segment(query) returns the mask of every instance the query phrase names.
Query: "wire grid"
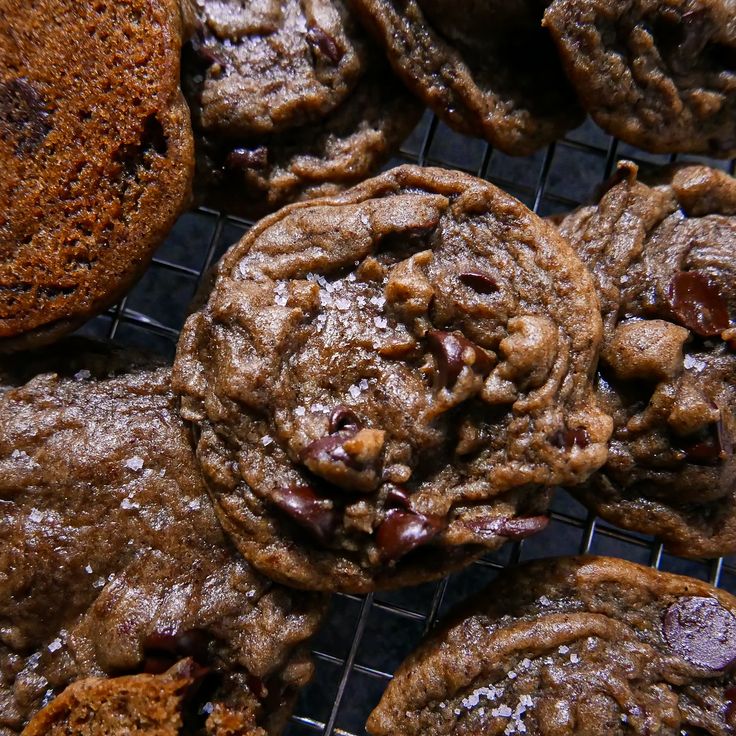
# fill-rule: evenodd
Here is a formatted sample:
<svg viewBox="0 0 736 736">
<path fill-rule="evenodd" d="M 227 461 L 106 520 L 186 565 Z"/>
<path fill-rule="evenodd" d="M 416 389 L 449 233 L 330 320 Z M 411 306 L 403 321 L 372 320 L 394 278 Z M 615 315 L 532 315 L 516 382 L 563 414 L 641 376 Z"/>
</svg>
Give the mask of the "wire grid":
<svg viewBox="0 0 736 736">
<path fill-rule="evenodd" d="M 617 529 L 590 514 L 570 496 L 560 491 L 552 504 L 552 522 L 542 534 L 508 545 L 437 583 L 365 596 L 335 595 L 329 618 L 314 642 L 316 673 L 312 683 L 302 692 L 286 735 L 358 736 L 365 733 L 364 723 L 397 666 L 450 607 L 491 582 L 501 569 L 526 559 L 587 552 L 614 556 L 703 579 L 736 593 L 736 558 L 696 561 L 672 557 L 651 537 Z M 543 216 L 568 210 L 587 199 L 598 184 L 610 175 L 619 157 L 635 160 L 642 169 L 674 161 L 677 157 L 648 155 L 610 138 L 588 121 L 559 141 L 527 158 L 512 158 L 492 149 L 486 142 L 456 134 L 428 112 L 387 167 L 406 162 L 460 169 L 487 179 L 505 189 Z M 179 331 L 203 274 L 251 225 L 248 221 L 204 208 L 183 215 L 140 282 L 119 304 L 87 325 L 82 331 L 127 345 L 142 347 L 172 357 Z M 705 162 L 733 173 L 736 163 L 693 157 L 679 158 Z"/>
</svg>

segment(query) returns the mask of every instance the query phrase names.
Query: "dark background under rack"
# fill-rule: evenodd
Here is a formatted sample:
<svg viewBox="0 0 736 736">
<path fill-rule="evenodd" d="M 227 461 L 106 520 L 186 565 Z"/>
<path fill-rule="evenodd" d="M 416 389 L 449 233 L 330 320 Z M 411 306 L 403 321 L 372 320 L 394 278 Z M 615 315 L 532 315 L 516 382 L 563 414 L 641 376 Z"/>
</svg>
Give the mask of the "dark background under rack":
<svg viewBox="0 0 736 736">
<path fill-rule="evenodd" d="M 544 532 L 521 543 L 510 544 L 439 583 L 366 596 L 336 595 L 326 624 L 314 642 L 316 675 L 300 698 L 286 736 L 357 736 L 365 733 L 364 724 L 396 667 L 434 624 L 453 605 L 491 582 L 502 568 L 533 558 L 589 552 L 620 557 L 668 571 L 692 575 L 736 593 L 736 557 L 694 562 L 668 555 L 651 537 L 618 529 L 595 518 L 567 494 L 559 491 L 552 507 L 552 522 Z M 529 157 L 513 158 L 491 148 L 486 142 L 455 133 L 428 112 L 388 166 L 406 162 L 460 169 L 487 179 L 511 193 L 542 216 L 567 211 L 586 200 L 622 158 L 634 160 L 644 169 L 678 160 L 701 161 L 734 173 L 736 162 L 715 161 L 699 157 L 650 155 L 610 138 L 589 121 L 559 141 Z M 122 302 L 81 329 L 84 334 L 110 338 L 119 343 L 149 349 L 172 359 L 178 334 L 202 275 L 249 227 L 250 222 L 212 210 L 198 209 L 182 216 L 141 280 Z"/>
</svg>

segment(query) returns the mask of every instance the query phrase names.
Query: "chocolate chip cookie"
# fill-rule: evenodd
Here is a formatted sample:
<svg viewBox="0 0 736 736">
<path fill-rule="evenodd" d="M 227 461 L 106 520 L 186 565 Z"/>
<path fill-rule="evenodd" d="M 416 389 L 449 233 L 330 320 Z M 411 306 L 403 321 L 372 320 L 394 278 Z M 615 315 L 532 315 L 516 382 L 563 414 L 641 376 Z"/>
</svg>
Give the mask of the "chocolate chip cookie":
<svg viewBox="0 0 736 736">
<path fill-rule="evenodd" d="M 197 198 L 204 204 L 235 214 L 255 218 L 288 203 L 336 193 L 372 175 L 409 134 L 419 120 L 422 108 L 406 91 L 387 65 L 376 58 L 374 68 L 363 76 L 351 96 L 335 111 L 317 123 L 259 139 L 232 140 L 200 134 L 197 141 Z"/>
<path fill-rule="evenodd" d="M 732 671 L 736 658 L 736 598 L 696 579 L 659 572 L 621 560 L 598 557 L 579 557 L 535 562 L 505 573 L 486 592 L 450 620 L 403 663 L 368 722 L 367 730 L 375 736 L 426 736 L 482 734 L 486 736 L 581 734 L 592 736 L 635 735 L 730 734 L 736 726 L 736 680 Z"/>
<path fill-rule="evenodd" d="M 74 342 L 58 352 L 3 361 L 0 400 L 0 615 L 4 627 L 0 648 L 0 735 L 18 734 L 38 710 L 78 679 L 163 672 L 187 657 L 205 670 L 191 707 L 205 733 L 218 733 L 214 726 L 222 718 L 241 729 L 255 720 L 269 734 L 279 734 L 299 687 L 309 679 L 313 667 L 304 644 L 318 624 L 324 606 L 321 597 L 288 591 L 259 576 L 225 540 L 199 475 L 186 428 L 176 413 L 176 398 L 169 388 L 170 370 L 99 347 Z M 26 381 L 30 366 L 44 371 Z"/>
<path fill-rule="evenodd" d="M 372 175 L 414 128 L 423 109 L 396 78 L 376 47 L 368 41 L 340 0 L 317 0 L 308 3 L 274 2 L 247 5 L 219 0 L 199 2 L 200 29 L 185 49 L 184 86 L 194 114 L 196 138 L 196 198 L 200 204 L 254 219 L 291 202 L 335 193 Z"/>
<path fill-rule="evenodd" d="M 725 173 L 699 165 L 665 171 L 650 186 L 638 180 L 635 165 L 624 162 L 597 205 L 582 208 L 563 221 L 560 229 L 589 265 L 599 285 L 606 332 L 598 381 L 598 394 L 616 423 L 606 466 L 585 485 L 572 491 L 599 515 L 623 527 L 658 535 L 674 553 L 689 556 L 717 556 L 736 552 L 736 459 L 733 452 L 736 426 L 736 181 Z"/>
<path fill-rule="evenodd" d="M 195 424 L 198 457 L 224 527 L 250 562 L 274 578 L 303 588 L 363 591 L 433 579 L 489 549 L 540 530 L 546 525 L 547 488 L 561 482 L 581 481 L 604 461 L 612 423 L 594 401 L 591 377 L 602 331 L 592 279 L 576 256 L 551 226 L 489 183 L 458 172 L 407 166 L 396 168 L 335 197 L 289 206 L 258 223 L 221 261 L 209 303 L 187 320 L 177 351 L 173 385 L 182 395 L 182 415 Z"/>
<path fill-rule="evenodd" d="M 583 116 L 548 34 L 540 26 L 545 3 L 535 0 L 466 2 L 461 5 L 447 0 L 350 0 L 352 4 L 385 49 L 394 68 L 404 82 L 447 124 L 463 133 L 483 137 L 505 153 L 525 155 L 551 142 L 582 121 Z"/>
<path fill-rule="evenodd" d="M 139 276 L 189 199 L 194 159 L 190 115 L 179 89 L 181 20 L 178 3 L 169 0 L 78 3 L 74 0 L 46 0 L 30 3 L 1 0 L 0 15 L 0 185 L 0 352 L 41 343 L 69 331 L 119 298 Z"/>
<path fill-rule="evenodd" d="M 89 678 L 73 683 L 35 716 L 23 732 L 23 736 L 100 736 L 127 736 L 131 734 L 155 734 L 159 736 L 179 736 L 193 734 L 205 734 L 209 736 L 228 736 L 236 732 L 240 736 L 267 736 L 267 732 L 256 725 L 255 714 L 235 720 L 227 714 L 219 713 L 219 717 L 209 716 L 203 729 L 202 724 L 205 719 L 192 710 L 192 701 L 208 671 L 186 658 L 162 674 L 141 674 L 110 678 Z"/>
<path fill-rule="evenodd" d="M 209 133 L 233 137 L 244 137 L 269 134 L 319 120 L 336 108 L 353 90 L 364 70 L 365 39 L 341 0 L 262 0 L 246 3 L 241 0 L 193 0 L 198 26 L 185 51 L 185 88 L 192 105 L 195 126 Z"/>
<path fill-rule="evenodd" d="M 585 108 L 603 129 L 629 143 L 649 151 L 665 153 L 688 152 L 726 158 L 736 156 L 736 8 L 731 0 L 672 0 L 665 3 L 653 0 L 555 0 L 546 11 L 544 21 L 558 47 L 566 70 Z"/>
</svg>

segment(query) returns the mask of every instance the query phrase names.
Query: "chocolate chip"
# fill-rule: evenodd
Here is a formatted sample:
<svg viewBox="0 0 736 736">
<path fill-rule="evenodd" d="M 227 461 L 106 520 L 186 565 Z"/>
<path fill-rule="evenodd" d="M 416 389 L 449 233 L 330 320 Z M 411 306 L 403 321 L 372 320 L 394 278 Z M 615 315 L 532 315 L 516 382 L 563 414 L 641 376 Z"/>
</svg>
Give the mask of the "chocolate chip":
<svg viewBox="0 0 736 736">
<path fill-rule="evenodd" d="M 263 170 L 268 164 L 268 149 L 262 146 L 252 149 L 248 149 L 240 147 L 233 150 L 228 153 L 225 160 L 226 167 L 230 169 L 250 169 Z"/>
<path fill-rule="evenodd" d="M 263 680 L 250 673 L 247 674 L 246 681 L 247 687 L 255 697 L 263 701 L 268 695 L 268 691 Z"/>
<path fill-rule="evenodd" d="M 398 486 L 392 484 L 388 488 L 386 496 L 386 504 L 393 507 L 400 506 L 404 508 L 408 508 L 409 502 L 409 494 L 403 489 Z"/>
<path fill-rule="evenodd" d="M 704 433 L 700 433 L 695 437 L 678 438 L 672 445 L 684 453 L 684 459 L 693 464 L 700 465 L 717 465 L 733 453 L 732 443 L 722 420 L 719 420 Z"/>
<path fill-rule="evenodd" d="M 319 499 L 311 487 L 306 485 L 293 485 L 278 488 L 272 493 L 271 499 L 275 505 L 322 542 L 328 542 L 334 535 L 338 522 L 337 514 L 333 509 L 328 507 L 325 500 Z"/>
<path fill-rule="evenodd" d="M 376 534 L 376 542 L 382 556 L 386 560 L 397 560 L 416 548 L 427 543 L 441 531 L 442 523 L 439 519 L 408 511 L 393 509 L 387 512 L 385 519 L 378 528 Z"/>
<path fill-rule="evenodd" d="M 566 428 L 563 430 L 558 430 L 551 438 L 551 443 L 555 446 L 561 449 L 569 450 L 576 446 L 582 448 L 586 448 L 590 443 L 590 437 L 586 429 L 580 428 Z"/>
<path fill-rule="evenodd" d="M 439 382 L 440 386 L 451 388 L 454 384 L 462 370 L 467 364 L 466 352 L 472 351 L 473 358 L 472 365 L 473 370 L 482 375 L 489 374 L 493 366 L 492 361 L 487 352 L 463 336 L 452 333 L 436 330 L 430 330 L 427 334 L 428 345 L 437 363 Z"/>
<path fill-rule="evenodd" d="M 736 617 L 715 599 L 706 597 L 682 597 L 668 607 L 663 620 L 663 631 L 665 639 L 674 652 L 686 660 L 698 666 L 713 670 L 722 670 L 731 666 L 736 660 Z"/>
<path fill-rule="evenodd" d="M 477 292 L 483 294 L 489 294 L 497 292 L 499 288 L 496 279 L 489 275 L 479 272 L 468 272 L 460 274 L 459 278 L 462 283 Z"/>
<path fill-rule="evenodd" d="M 318 51 L 327 58 L 334 64 L 338 64 L 344 54 L 339 48 L 334 38 L 318 26 L 311 26 L 307 32 L 306 39 L 312 48 Z"/>
<path fill-rule="evenodd" d="M 339 405 L 333 411 L 330 417 L 329 424 L 329 429 L 331 433 L 337 432 L 343 430 L 348 430 L 356 432 L 362 427 L 362 423 L 355 413 L 350 409 L 343 405 Z"/>
<path fill-rule="evenodd" d="M 38 90 L 26 79 L 20 78 L 0 83 L 0 139 L 15 141 L 15 156 L 31 154 L 39 145 L 51 130 L 50 115 L 46 108 L 45 102 Z"/>
<path fill-rule="evenodd" d="M 706 274 L 695 271 L 678 272 L 670 282 L 667 293 L 667 298 L 670 311 L 675 320 L 702 337 L 713 337 L 718 335 L 729 327 L 729 317 L 727 304 L 719 292 L 718 288 Z"/>
<path fill-rule="evenodd" d="M 479 518 L 469 519 L 464 525 L 481 536 L 498 536 L 514 540 L 519 540 L 535 534 L 546 528 L 550 522 L 549 517 L 542 515 L 522 517 L 492 518 L 488 519 Z"/>
</svg>

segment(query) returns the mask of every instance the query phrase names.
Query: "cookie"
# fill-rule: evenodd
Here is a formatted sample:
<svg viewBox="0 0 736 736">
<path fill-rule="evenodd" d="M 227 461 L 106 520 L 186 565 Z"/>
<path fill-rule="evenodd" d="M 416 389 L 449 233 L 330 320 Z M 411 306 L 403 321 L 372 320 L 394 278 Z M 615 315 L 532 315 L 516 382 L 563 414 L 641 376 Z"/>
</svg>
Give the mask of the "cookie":
<svg viewBox="0 0 736 736">
<path fill-rule="evenodd" d="M 267 732 L 258 727 L 253 713 L 234 720 L 227 714 L 219 713 L 219 718 L 195 713 L 191 701 L 207 672 L 189 659 L 182 661 L 163 674 L 142 674 L 112 678 L 88 678 L 72 684 L 35 716 L 23 732 L 23 736 L 83 736 L 143 734 L 159 736 L 176 736 L 199 733 L 215 736 L 237 733 L 241 736 L 267 736 Z"/>
<path fill-rule="evenodd" d="M 544 4 L 535 0 L 517 0 L 510 2 L 465 3 L 461 8 L 447 0 L 351 0 L 352 5 L 385 49 L 394 68 L 405 84 L 446 123 L 460 132 L 485 138 L 503 152 L 518 155 L 526 155 L 551 142 L 583 121 L 583 116 L 548 35 L 540 26 Z"/>
<path fill-rule="evenodd" d="M 438 736 L 442 735 L 579 734 L 607 736 L 614 734 L 728 734 L 736 727 L 736 692 L 733 666 L 736 661 L 736 598 L 696 579 L 663 573 L 621 560 L 597 556 L 538 561 L 503 573 L 487 591 L 458 613 L 404 661 L 368 721 L 367 731 L 375 736 Z"/>
<path fill-rule="evenodd" d="M 364 70 L 365 35 L 359 30 L 341 0 L 267 0 L 245 4 L 240 0 L 192 0 L 199 26 L 185 49 L 185 88 L 192 105 L 192 113 L 196 127 L 213 135 L 244 137 L 271 134 L 319 120 L 339 106 L 353 90 Z"/>
<path fill-rule="evenodd" d="M 196 194 L 200 203 L 237 215 L 256 218 L 288 203 L 336 193 L 372 175 L 409 134 L 418 122 L 422 109 L 394 76 L 388 65 L 375 58 L 372 70 L 363 76 L 352 94 L 339 108 L 319 122 L 262 138 L 235 140 L 198 134 Z"/>
<path fill-rule="evenodd" d="M 29 4 L 2 0 L 0 29 L 0 167 L 0 242 L 4 243 L 0 263 L 0 351 L 40 344 L 68 332 L 121 297 L 141 273 L 189 199 L 193 167 L 193 145 L 189 113 L 179 88 L 181 19 L 178 4 L 170 0 L 123 0 L 113 3 L 46 0 Z"/>
<path fill-rule="evenodd" d="M 292 205 L 259 222 L 222 259 L 209 302 L 187 320 L 177 351 L 173 387 L 182 394 L 182 415 L 196 426 L 198 458 L 225 529 L 251 564 L 276 579 L 301 588 L 362 591 L 432 580 L 483 552 L 540 530 L 546 525 L 547 488 L 566 479 L 580 481 L 605 460 L 611 421 L 596 405 L 590 379 L 602 331 L 592 279 L 557 231 L 490 183 L 458 172 L 404 165 L 334 197 Z"/>
<path fill-rule="evenodd" d="M 659 536 L 676 555 L 713 557 L 736 552 L 736 459 L 733 452 L 736 425 L 736 181 L 723 172 L 702 166 L 687 166 L 663 172 L 650 186 L 638 180 L 635 165 L 624 162 L 597 205 L 582 208 L 565 219 L 560 229 L 595 274 L 601 296 L 605 333 L 597 391 L 616 424 L 607 463 L 587 484 L 571 491 L 603 518 L 627 528 Z"/>
<path fill-rule="evenodd" d="M 731 0 L 673 0 L 663 3 L 655 0 L 554 0 L 546 11 L 544 21 L 558 47 L 563 63 L 584 107 L 604 130 L 639 148 L 658 153 L 690 152 L 725 158 L 736 155 L 736 11 Z"/>
<path fill-rule="evenodd" d="M 325 604 L 321 597 L 288 591 L 258 575 L 227 542 L 215 517 L 192 453 L 188 430 L 178 416 L 170 384 L 170 370 L 106 348 L 75 341 L 52 353 L 3 360 L 0 399 L 0 610 L 4 633 L 0 645 L 0 734 L 19 733 L 35 713 L 76 680 L 162 672 L 182 659 L 191 658 L 208 673 L 196 695 L 197 708 L 207 706 L 213 718 L 228 717 L 234 723 L 249 723 L 253 716 L 269 734 L 279 734 L 300 686 L 310 678 L 312 667 L 305 644 L 318 625 Z M 27 380 L 29 364 L 42 372 Z"/>
</svg>

